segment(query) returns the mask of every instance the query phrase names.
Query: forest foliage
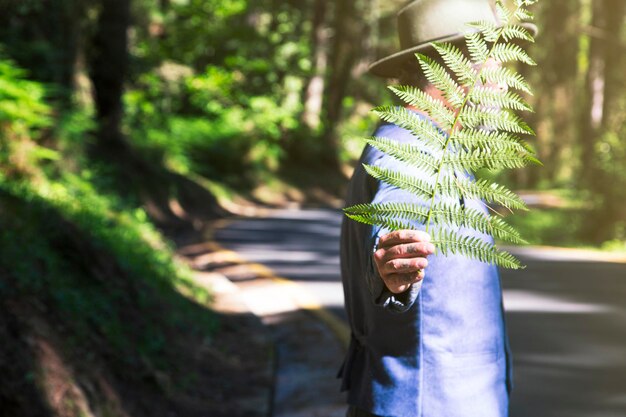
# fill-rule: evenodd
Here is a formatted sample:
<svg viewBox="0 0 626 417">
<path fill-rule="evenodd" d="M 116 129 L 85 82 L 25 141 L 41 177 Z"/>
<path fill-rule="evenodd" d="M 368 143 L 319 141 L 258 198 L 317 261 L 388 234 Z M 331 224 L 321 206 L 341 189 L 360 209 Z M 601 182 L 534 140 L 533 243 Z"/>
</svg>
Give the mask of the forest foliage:
<svg viewBox="0 0 626 417">
<path fill-rule="evenodd" d="M 406 1 L 399 0 L 0 0 L 0 326 L 10 320 L 14 343 L 0 347 L 0 370 L 20 376 L 13 385 L 0 385 L 0 400 L 11 398 L 11 406 L 35 407 L 33 377 L 26 367 L 6 366 L 7 352 L 28 352 L 31 338 L 23 335 L 24 319 L 12 319 L 19 304 L 19 313 L 36 315 L 57 331 L 68 357 L 73 352 L 78 370 L 81 363 L 99 363 L 124 380 L 123 395 L 129 387 L 161 386 L 163 394 L 144 404 L 156 415 L 168 412 L 159 401 L 170 401 L 177 389 L 203 398 L 207 392 L 194 391 L 195 363 L 188 346 L 206 346 L 217 329 L 217 320 L 206 307 L 211 295 L 191 281 L 189 268 L 179 263 L 165 234 L 191 230 L 222 213 L 219 203 L 239 196 L 269 204 L 281 193 L 318 202 L 340 197 L 363 147 L 362 137 L 373 131 L 378 120 L 371 107 L 399 104 L 413 92 L 397 89 L 398 98 L 384 87 L 388 82 L 366 74 L 369 63 L 398 50 L 394 14 Z M 515 67 L 534 88 L 535 96 L 519 93 L 535 110 L 527 119 L 538 135 L 529 141 L 545 167 L 510 171 L 498 169 L 485 173 L 472 192 L 515 209 L 525 206 L 512 192 L 516 190 L 536 207 L 530 213 L 506 218 L 530 243 L 624 248 L 626 240 L 626 53 L 626 3 L 622 0 L 546 0 L 536 7 L 537 43 L 528 50 L 541 70 Z M 518 111 L 528 110 L 522 99 L 510 95 L 506 101 Z M 373 174 L 404 184 L 407 178 L 370 169 Z M 83 385 L 97 387 L 103 381 L 99 373 Z M 268 197 L 258 190 L 275 187 Z M 494 180 L 502 187 L 489 189 Z"/>
</svg>

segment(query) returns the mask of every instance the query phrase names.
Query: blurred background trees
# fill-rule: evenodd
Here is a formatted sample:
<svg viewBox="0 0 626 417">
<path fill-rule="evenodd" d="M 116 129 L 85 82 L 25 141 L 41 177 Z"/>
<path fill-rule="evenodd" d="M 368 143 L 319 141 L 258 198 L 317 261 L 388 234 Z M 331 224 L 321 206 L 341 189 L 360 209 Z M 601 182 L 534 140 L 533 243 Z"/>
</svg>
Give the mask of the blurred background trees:
<svg viewBox="0 0 626 417">
<path fill-rule="evenodd" d="M 224 213 L 219 203 L 236 200 L 278 205 L 294 200 L 300 203 L 337 204 L 363 146 L 361 138 L 370 134 L 378 121 L 368 112 L 373 106 L 392 102 L 383 81 L 367 75 L 367 64 L 398 49 L 394 15 L 404 0 L 0 0 L 0 284 L 1 299 L 37 299 L 47 318 L 61 324 L 67 340 L 92 340 L 90 346 L 123 375 L 126 370 L 158 380 L 164 371 L 184 387 L 182 368 L 165 339 L 184 323 L 190 338 L 213 334 L 215 319 L 196 308 L 209 297 L 189 281 L 189 271 L 173 260 L 173 250 L 166 239 Z M 540 64 L 527 73 L 535 92 L 531 122 L 539 134 L 534 144 L 546 166 L 507 174 L 488 173 L 525 194 L 536 210 L 510 218 L 532 243 L 625 249 L 626 241 L 626 8 L 623 0 L 543 0 L 536 10 L 540 34 L 530 52 Z M 137 322 L 125 320 L 129 310 L 148 319 Z M 171 312 L 166 322 L 155 326 L 163 309 Z M 113 346 L 104 354 L 95 346 Z M 160 363 L 165 354 L 172 361 Z"/>
</svg>

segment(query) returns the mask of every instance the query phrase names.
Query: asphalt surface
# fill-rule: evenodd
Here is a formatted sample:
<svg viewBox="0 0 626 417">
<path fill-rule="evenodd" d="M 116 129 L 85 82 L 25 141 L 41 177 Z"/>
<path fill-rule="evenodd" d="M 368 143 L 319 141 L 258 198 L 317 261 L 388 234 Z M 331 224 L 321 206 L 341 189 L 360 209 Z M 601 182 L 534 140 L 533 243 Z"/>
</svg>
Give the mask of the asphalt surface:
<svg viewBox="0 0 626 417">
<path fill-rule="evenodd" d="M 527 266 L 523 271 L 502 271 L 506 317 L 514 357 L 514 390 L 511 402 L 511 417 L 609 417 L 626 416 L 626 262 L 589 252 L 540 248 L 512 249 Z M 295 282 L 340 320 L 345 320 L 342 289 L 340 284 L 338 247 L 341 217 L 340 212 L 332 210 L 307 210 L 303 211 L 277 211 L 265 218 L 236 220 L 217 232 L 215 236 L 222 246 L 237 252 L 248 261 L 265 265 L 277 275 Z M 340 348 L 324 332 L 324 343 L 316 343 L 314 338 L 297 340 L 298 328 L 316 329 L 319 325 L 311 314 L 302 319 L 302 311 L 283 311 L 270 319 L 279 341 L 278 354 L 278 385 L 275 396 L 275 415 L 316 415 L 315 407 L 332 404 L 333 413 L 327 411 L 318 415 L 339 416 L 343 397 L 338 392 L 339 382 L 331 377 L 341 363 Z M 286 404 L 299 390 L 307 392 L 324 389 L 325 395 L 305 395 L 303 401 Z M 326 384 L 316 388 L 306 382 L 311 371 L 317 375 L 316 384 Z M 309 358 L 309 368 L 298 367 Z M 303 361 L 294 361 L 299 355 Z"/>
</svg>

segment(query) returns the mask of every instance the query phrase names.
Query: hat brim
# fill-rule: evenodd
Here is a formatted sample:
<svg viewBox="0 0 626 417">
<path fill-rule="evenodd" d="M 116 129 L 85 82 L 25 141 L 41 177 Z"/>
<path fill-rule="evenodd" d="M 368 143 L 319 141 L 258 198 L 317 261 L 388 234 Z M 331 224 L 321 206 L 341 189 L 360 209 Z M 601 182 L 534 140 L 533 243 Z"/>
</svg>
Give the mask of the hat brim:
<svg viewBox="0 0 626 417">
<path fill-rule="evenodd" d="M 465 38 L 463 34 L 455 34 L 452 35 L 432 40 L 398 52 L 383 58 L 371 64 L 368 68 L 368 72 L 373 75 L 386 78 L 393 78 L 398 76 L 403 62 L 413 57 L 415 53 L 434 50 L 431 44 L 433 42 L 454 42 L 462 40 Z M 537 26 L 531 23 L 523 23 L 520 25 L 531 32 L 534 37 L 537 34 L 538 30 Z"/>
</svg>

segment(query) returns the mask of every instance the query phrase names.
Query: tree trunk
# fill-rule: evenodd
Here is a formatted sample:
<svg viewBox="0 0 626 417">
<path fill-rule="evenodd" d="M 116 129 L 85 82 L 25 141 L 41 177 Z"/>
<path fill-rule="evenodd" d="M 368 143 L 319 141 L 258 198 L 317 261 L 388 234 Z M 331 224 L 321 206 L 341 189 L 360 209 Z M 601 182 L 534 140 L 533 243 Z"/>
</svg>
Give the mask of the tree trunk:
<svg viewBox="0 0 626 417">
<path fill-rule="evenodd" d="M 323 98 L 325 79 L 325 75 L 328 59 L 328 42 L 327 29 L 325 25 L 327 6 L 327 0 L 314 0 L 311 34 L 311 48 L 313 55 L 313 74 L 309 81 L 305 90 L 304 103 L 304 107 L 302 115 L 302 121 L 310 130 L 315 130 L 319 127 L 322 109 Z"/>
<path fill-rule="evenodd" d="M 593 184 L 593 179 L 596 175 L 596 168 L 594 162 L 594 149 L 603 117 L 605 84 L 605 51 L 606 41 L 599 37 L 606 27 L 605 12 L 606 0 L 592 1 L 592 28 L 593 32 L 590 37 L 588 56 L 589 67 L 586 75 L 583 102 L 579 119 L 579 139 L 581 146 L 581 173 L 580 180 L 587 186 Z"/>
<path fill-rule="evenodd" d="M 89 74 L 93 85 L 94 100 L 97 112 L 98 132 L 98 140 L 100 147 L 117 147 L 113 142 L 122 142 L 122 137 L 120 127 L 123 115 L 122 95 L 128 68 L 128 38 L 127 33 L 130 20 L 130 0 L 101 0 L 101 7 L 88 57 Z"/>
<path fill-rule="evenodd" d="M 590 51 L 590 66 L 587 81 L 587 94 L 589 95 L 586 109 L 588 113 L 583 126 L 588 137 L 583 137 L 583 166 L 585 177 L 585 184 L 594 196 L 593 201 L 597 202 L 594 212 L 589 218 L 583 231 L 584 237 L 595 242 L 600 242 L 612 237 L 615 222 L 619 220 L 623 203 L 620 199 L 621 193 L 616 197 L 614 180 L 612 176 L 614 169 L 602 165 L 596 144 L 605 133 L 620 128 L 610 123 L 616 112 L 616 103 L 624 89 L 623 72 L 624 59 L 623 47 L 620 42 L 626 8 L 623 0 L 603 0 L 594 3 L 594 15 L 598 12 L 598 19 L 593 27 L 591 48 L 597 49 Z"/>
<path fill-rule="evenodd" d="M 325 121 L 322 142 L 323 149 L 320 162 L 332 169 L 339 170 L 338 145 L 339 141 L 337 129 L 341 118 L 343 101 L 347 94 L 353 68 L 361 53 L 361 47 L 362 43 L 359 35 L 362 28 L 360 16 L 358 12 L 360 2 L 353 0 L 336 0 L 335 5 L 334 21 L 333 28 L 334 36 L 330 60 L 330 70 L 327 82 L 324 100 L 325 104 Z"/>
</svg>

